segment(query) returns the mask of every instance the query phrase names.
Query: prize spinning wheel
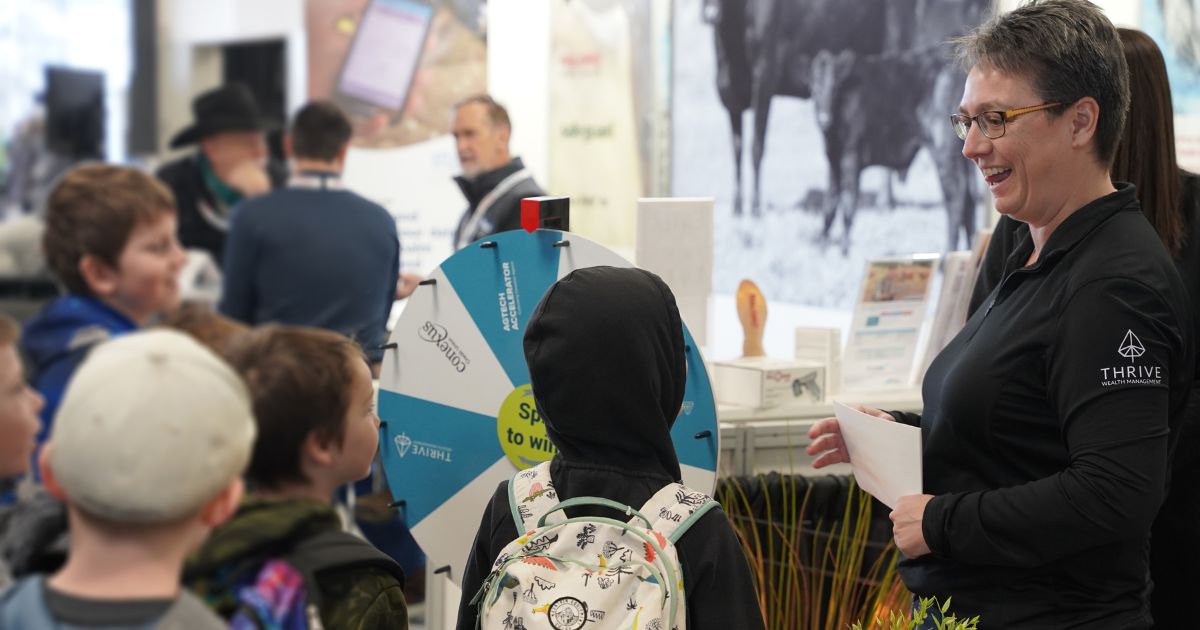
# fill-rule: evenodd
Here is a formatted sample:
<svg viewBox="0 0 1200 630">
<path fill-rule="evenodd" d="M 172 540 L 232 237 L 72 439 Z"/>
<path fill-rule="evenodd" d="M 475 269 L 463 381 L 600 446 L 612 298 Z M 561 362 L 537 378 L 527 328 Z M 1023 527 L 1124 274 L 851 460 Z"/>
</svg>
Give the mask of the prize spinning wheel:
<svg viewBox="0 0 1200 630">
<path fill-rule="evenodd" d="M 520 230 L 501 233 L 470 245 L 446 259 L 411 297 L 393 331 L 380 378 L 381 459 L 390 488 L 414 536 L 436 567 L 449 567 L 450 578 L 458 584 L 481 516 L 497 485 L 520 470 L 550 459 L 555 451 L 534 405 L 522 344 L 527 319 L 551 284 L 576 269 L 601 265 L 628 267 L 633 265 L 599 244 L 566 232 L 542 229 L 531 233 Z M 708 492 L 714 485 L 718 448 L 716 411 L 710 382 L 699 351 L 685 325 L 684 334 L 688 372 L 684 404 L 672 431 L 685 485 Z"/>
</svg>

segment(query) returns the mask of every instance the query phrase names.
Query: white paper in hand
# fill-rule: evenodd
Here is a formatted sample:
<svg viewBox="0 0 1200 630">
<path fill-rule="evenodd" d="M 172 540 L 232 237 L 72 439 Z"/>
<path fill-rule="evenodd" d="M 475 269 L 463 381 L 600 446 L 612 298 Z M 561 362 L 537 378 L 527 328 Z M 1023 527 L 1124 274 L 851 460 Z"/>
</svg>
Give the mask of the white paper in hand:
<svg viewBox="0 0 1200 630">
<path fill-rule="evenodd" d="M 901 496 L 921 494 L 923 490 L 922 478 L 921 439 L 920 429 L 897 422 L 883 420 L 856 410 L 839 402 L 834 402 L 835 412 L 857 484 L 893 510 Z"/>
</svg>

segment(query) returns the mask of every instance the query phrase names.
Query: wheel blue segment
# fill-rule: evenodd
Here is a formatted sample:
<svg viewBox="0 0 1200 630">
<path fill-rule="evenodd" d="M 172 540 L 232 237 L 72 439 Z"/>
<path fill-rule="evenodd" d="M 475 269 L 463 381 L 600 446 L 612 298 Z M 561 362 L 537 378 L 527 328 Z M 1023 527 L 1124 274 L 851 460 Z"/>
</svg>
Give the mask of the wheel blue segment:
<svg viewBox="0 0 1200 630">
<path fill-rule="evenodd" d="M 557 279 L 560 250 L 553 245 L 565 237 L 561 231 L 539 230 L 531 234 L 518 230 L 496 234 L 484 240 L 494 243 L 494 247 L 480 247 L 480 242 L 473 243 L 446 260 L 441 267 L 515 387 L 530 382 L 522 346 L 525 325 L 541 297 Z"/>
<path fill-rule="evenodd" d="M 388 423 L 381 430 L 380 453 L 381 461 L 395 497 L 404 501 L 407 524 L 412 528 L 457 492 L 504 456 L 495 437 L 495 418 L 382 390 L 379 394 L 379 416 Z"/>
<path fill-rule="evenodd" d="M 716 410 L 708 375 L 700 352 L 685 325 L 684 328 L 684 342 L 690 350 L 685 354 L 688 370 L 683 407 L 672 428 L 671 435 L 680 463 L 715 472 L 718 453 Z M 708 431 L 710 435 L 705 438 L 696 438 L 697 433 Z"/>
</svg>

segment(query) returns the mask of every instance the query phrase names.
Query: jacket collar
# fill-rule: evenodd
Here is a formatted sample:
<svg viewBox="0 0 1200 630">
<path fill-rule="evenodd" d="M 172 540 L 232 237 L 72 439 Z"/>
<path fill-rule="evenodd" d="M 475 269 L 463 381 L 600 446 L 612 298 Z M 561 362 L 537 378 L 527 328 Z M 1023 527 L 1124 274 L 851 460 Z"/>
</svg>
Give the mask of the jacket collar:
<svg viewBox="0 0 1200 630">
<path fill-rule="evenodd" d="M 471 207 L 475 207 L 481 200 L 505 178 L 525 168 L 521 158 L 515 157 L 507 164 L 493 170 L 481 173 L 474 178 L 469 179 L 461 175 L 454 178 Z"/>
<path fill-rule="evenodd" d="M 1038 260 L 1031 269 L 1038 269 L 1068 253 L 1098 227 L 1118 212 L 1127 211 L 1140 212 L 1140 204 L 1137 198 L 1135 185 L 1124 182 L 1114 182 L 1116 190 L 1083 206 L 1060 224 L 1049 237 Z M 1006 268 L 1010 270 L 1021 268 L 1032 253 L 1033 243 L 1027 226 L 1019 232 L 1020 237 L 1013 252 L 1006 263 Z"/>
<path fill-rule="evenodd" d="M 22 346 L 29 360 L 40 369 L 62 356 L 80 348 L 116 335 L 136 330 L 139 326 L 126 316 L 107 304 L 96 298 L 80 295 L 68 295 L 50 302 L 43 310 L 26 324 L 22 338 Z"/>
<path fill-rule="evenodd" d="M 216 199 L 229 208 L 242 200 L 242 194 L 221 180 L 204 154 L 201 151 L 198 155 L 198 162 L 202 177 L 206 187 Z"/>
<path fill-rule="evenodd" d="M 272 550 L 289 548 L 297 541 L 321 532 L 339 529 L 341 524 L 337 514 L 330 505 L 309 499 L 263 499 L 252 494 L 245 497 L 235 516 L 226 523 L 214 530 L 206 542 L 188 561 L 187 572 L 194 577 L 211 575 L 227 564 L 250 560 Z"/>
</svg>

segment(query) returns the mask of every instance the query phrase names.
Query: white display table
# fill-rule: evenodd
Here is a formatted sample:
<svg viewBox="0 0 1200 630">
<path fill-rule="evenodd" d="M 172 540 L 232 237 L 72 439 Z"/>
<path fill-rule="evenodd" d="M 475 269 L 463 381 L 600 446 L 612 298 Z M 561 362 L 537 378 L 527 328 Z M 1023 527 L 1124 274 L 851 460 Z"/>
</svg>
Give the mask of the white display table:
<svg viewBox="0 0 1200 630">
<path fill-rule="evenodd" d="M 720 404 L 717 411 L 721 437 L 720 443 L 719 476 L 740 475 L 774 472 L 797 474 L 850 474 L 849 465 L 836 465 L 817 471 L 811 467 L 812 457 L 805 454 L 804 449 L 810 442 L 807 432 L 815 421 L 834 415 L 832 401 L 826 403 L 759 409 L 751 409 Z M 922 405 L 919 389 L 879 392 L 846 393 L 833 398 L 849 403 L 860 403 L 881 409 L 920 412 Z"/>
</svg>

